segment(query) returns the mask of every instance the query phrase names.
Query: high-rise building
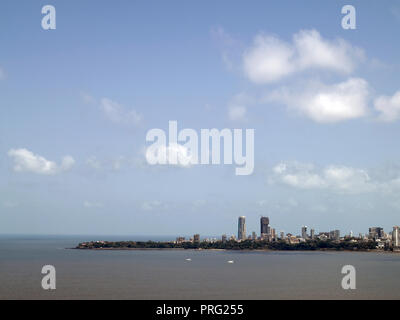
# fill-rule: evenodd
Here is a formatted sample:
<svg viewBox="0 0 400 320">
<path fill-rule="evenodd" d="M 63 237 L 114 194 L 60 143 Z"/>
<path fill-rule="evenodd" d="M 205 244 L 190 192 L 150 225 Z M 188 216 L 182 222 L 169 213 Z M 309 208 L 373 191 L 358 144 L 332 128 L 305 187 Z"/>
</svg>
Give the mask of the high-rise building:
<svg viewBox="0 0 400 320">
<path fill-rule="evenodd" d="M 276 232 L 275 228 L 271 228 L 270 230 L 270 234 L 271 240 L 275 240 L 276 238 Z"/>
<path fill-rule="evenodd" d="M 308 237 L 307 230 L 307 226 L 303 226 L 301 230 L 301 235 L 303 239 L 307 239 Z"/>
<path fill-rule="evenodd" d="M 256 232 L 253 231 L 252 234 L 252 240 L 256 240 L 257 238 Z"/>
<path fill-rule="evenodd" d="M 336 241 L 340 240 L 340 230 L 332 230 L 334 231 L 330 231 L 329 234 L 329 239 L 334 240 L 338 240 Z"/>
<path fill-rule="evenodd" d="M 280 233 L 280 239 L 284 240 L 283 239 L 285 238 L 285 234 L 282 230 Z"/>
<path fill-rule="evenodd" d="M 176 239 L 176 243 L 181 243 L 185 242 L 185 237 L 177 237 Z"/>
<path fill-rule="evenodd" d="M 398 226 L 394 226 L 393 229 L 392 235 L 392 239 L 393 247 L 400 247 L 400 227 Z"/>
<path fill-rule="evenodd" d="M 369 238 L 374 240 L 379 239 L 384 237 L 384 232 L 383 228 L 379 227 L 372 227 L 370 228 L 369 229 Z"/>
<path fill-rule="evenodd" d="M 245 220 L 245 216 L 240 216 L 238 220 L 238 240 L 245 240 L 246 238 L 246 229 Z"/>
<path fill-rule="evenodd" d="M 313 241 L 315 238 L 315 231 L 316 230 L 312 229 L 310 231 L 310 237 Z"/>
<path fill-rule="evenodd" d="M 222 241 L 224 244 L 227 240 L 227 236 L 228 235 L 224 234 L 222 236 Z"/>
<path fill-rule="evenodd" d="M 200 241 L 200 235 L 199 234 L 195 234 L 193 237 L 193 242 L 195 243 L 199 243 Z"/>
<path fill-rule="evenodd" d="M 270 230 L 269 225 L 269 218 L 267 217 L 261 217 L 260 220 L 260 233 L 262 238 L 269 234 Z"/>
</svg>

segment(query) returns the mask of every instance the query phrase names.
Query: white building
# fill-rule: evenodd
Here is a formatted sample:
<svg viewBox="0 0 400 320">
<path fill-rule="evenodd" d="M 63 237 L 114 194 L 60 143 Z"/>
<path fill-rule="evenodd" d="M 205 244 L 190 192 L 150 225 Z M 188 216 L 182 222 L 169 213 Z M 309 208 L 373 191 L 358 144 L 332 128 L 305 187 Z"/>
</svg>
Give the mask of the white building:
<svg viewBox="0 0 400 320">
<path fill-rule="evenodd" d="M 392 235 L 392 239 L 393 247 L 400 247 L 400 230 L 399 226 L 394 226 L 393 229 Z"/>
</svg>

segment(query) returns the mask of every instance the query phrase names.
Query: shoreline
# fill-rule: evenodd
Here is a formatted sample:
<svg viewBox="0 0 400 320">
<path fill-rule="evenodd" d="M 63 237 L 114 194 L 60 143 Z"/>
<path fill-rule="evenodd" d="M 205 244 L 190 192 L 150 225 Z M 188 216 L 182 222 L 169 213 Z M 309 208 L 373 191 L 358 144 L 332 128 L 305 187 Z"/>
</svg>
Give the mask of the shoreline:
<svg viewBox="0 0 400 320">
<path fill-rule="evenodd" d="M 181 248 L 80 248 L 74 247 L 76 248 L 64 248 L 67 249 L 85 250 L 98 251 L 133 251 L 137 250 L 142 251 L 155 251 L 159 250 L 166 251 L 208 251 L 231 252 L 247 252 L 245 253 L 254 252 L 299 252 L 303 253 L 316 252 L 333 252 L 364 253 L 368 253 L 391 254 L 400 254 L 400 251 L 387 251 L 375 249 L 373 250 L 345 250 L 327 249 L 305 250 L 283 250 L 261 249 L 201 249 L 187 248 L 189 249 Z"/>
</svg>

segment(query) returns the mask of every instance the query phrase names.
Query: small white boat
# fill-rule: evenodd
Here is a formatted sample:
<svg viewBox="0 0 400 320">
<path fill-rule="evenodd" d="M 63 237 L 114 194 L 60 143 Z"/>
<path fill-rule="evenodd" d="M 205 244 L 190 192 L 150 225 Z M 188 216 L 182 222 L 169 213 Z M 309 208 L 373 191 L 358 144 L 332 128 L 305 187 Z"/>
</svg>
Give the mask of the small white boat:
<svg viewBox="0 0 400 320">
<path fill-rule="evenodd" d="M 229 260 L 229 261 L 226 262 L 232 264 L 235 262 L 233 260 Z"/>
<path fill-rule="evenodd" d="M 184 260 L 188 261 L 192 261 L 192 259 L 190 258 L 188 258 Z"/>
</svg>

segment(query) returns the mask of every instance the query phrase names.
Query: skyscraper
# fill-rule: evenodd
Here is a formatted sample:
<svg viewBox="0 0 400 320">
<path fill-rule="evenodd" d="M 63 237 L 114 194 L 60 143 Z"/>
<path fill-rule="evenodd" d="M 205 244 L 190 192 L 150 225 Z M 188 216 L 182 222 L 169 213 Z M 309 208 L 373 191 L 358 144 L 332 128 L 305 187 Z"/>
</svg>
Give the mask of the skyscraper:
<svg viewBox="0 0 400 320">
<path fill-rule="evenodd" d="M 338 230 L 333 230 L 329 232 L 329 239 L 339 241 L 340 239 L 340 231 Z"/>
<path fill-rule="evenodd" d="M 400 228 L 398 226 L 394 226 L 393 229 L 392 235 L 392 239 L 393 247 L 400 247 Z"/>
<path fill-rule="evenodd" d="M 369 238 L 375 240 L 383 237 L 383 228 L 379 227 L 372 227 L 370 228 L 369 229 Z"/>
<path fill-rule="evenodd" d="M 271 240 L 274 240 L 272 241 L 276 240 L 276 232 L 275 228 L 270 228 L 270 232 Z"/>
<path fill-rule="evenodd" d="M 307 230 L 307 226 L 303 226 L 301 230 L 301 235 L 303 239 L 307 239 L 308 237 Z"/>
<path fill-rule="evenodd" d="M 268 235 L 270 231 L 269 224 L 269 218 L 267 217 L 261 217 L 260 220 L 260 230 L 261 238 L 265 237 L 265 235 Z"/>
<path fill-rule="evenodd" d="M 238 220 L 238 240 L 245 240 L 246 238 L 246 229 L 245 220 L 245 216 L 240 216 Z"/>
<path fill-rule="evenodd" d="M 316 230 L 312 229 L 310 231 L 310 237 L 311 239 L 315 239 L 315 231 Z"/>
<path fill-rule="evenodd" d="M 200 241 L 200 235 L 199 234 L 195 234 L 193 237 L 193 242 L 195 243 L 199 243 Z"/>
</svg>

